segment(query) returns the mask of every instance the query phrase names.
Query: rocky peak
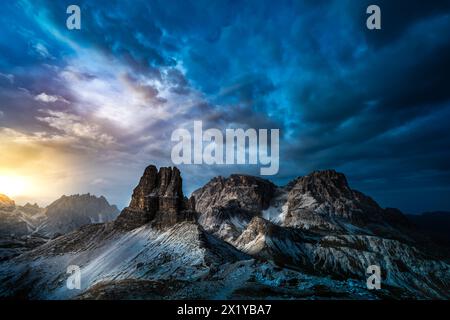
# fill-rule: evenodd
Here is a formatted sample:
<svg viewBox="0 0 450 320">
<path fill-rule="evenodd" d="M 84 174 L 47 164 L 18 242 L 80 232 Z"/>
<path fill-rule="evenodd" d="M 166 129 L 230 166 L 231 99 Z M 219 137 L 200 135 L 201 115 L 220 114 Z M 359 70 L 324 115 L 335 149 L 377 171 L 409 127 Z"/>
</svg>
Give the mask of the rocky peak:
<svg viewBox="0 0 450 320">
<path fill-rule="evenodd" d="M 259 234 L 266 235 L 270 235 L 273 224 L 259 216 L 255 216 L 250 222 L 247 227 L 247 231 L 249 231 L 255 235 Z"/>
<path fill-rule="evenodd" d="M 375 201 L 361 193 L 350 188 L 344 174 L 331 170 L 316 171 L 306 176 L 298 178 L 289 184 L 289 198 L 291 201 L 291 207 L 295 207 L 300 204 L 305 208 L 311 209 L 325 213 L 342 216 L 348 218 L 352 217 L 355 213 L 378 214 L 382 210 Z M 301 201 L 298 204 L 296 200 Z M 309 201 L 309 205 L 305 206 Z"/>
<path fill-rule="evenodd" d="M 399 210 L 383 209 L 370 197 L 356 190 L 351 189 L 344 174 L 331 170 L 324 171 L 316 171 L 306 176 L 297 178 L 287 185 L 286 189 L 288 193 L 286 205 L 287 210 L 284 221 L 284 225 L 295 226 L 307 226 L 317 228 L 339 230 L 342 226 L 336 223 L 334 218 L 341 218 L 354 225 L 368 228 L 378 224 L 372 232 L 385 232 L 385 226 L 396 227 L 408 227 L 407 221 Z M 383 228 L 379 227 L 384 224 Z"/>
<path fill-rule="evenodd" d="M 289 184 L 289 187 L 300 193 L 309 193 L 317 197 L 326 198 L 334 197 L 334 198 L 343 196 L 346 197 L 352 196 L 352 191 L 349 186 L 346 178 L 344 174 L 336 172 L 335 170 L 325 170 L 323 171 L 315 171 L 308 175 L 298 178 Z"/>
<path fill-rule="evenodd" d="M 27 234 L 29 230 L 28 229 L 27 224 L 22 217 L 22 214 L 20 210 L 20 206 L 16 206 L 14 201 L 7 196 L 0 193 L 0 237 L 18 236 L 22 236 Z M 0 262 L 3 255 L 2 250 L 0 245 Z"/>
<path fill-rule="evenodd" d="M 150 165 L 145 170 L 137 186 L 133 192 L 132 199 L 129 206 L 122 211 L 115 223 L 116 228 L 130 230 L 150 222 L 160 227 L 170 226 L 180 221 L 188 219 L 193 219 L 194 214 L 192 209 L 195 205 L 194 199 L 188 199 L 184 197 L 182 189 L 182 180 L 180 172 L 177 167 L 161 167 L 159 172 L 155 165 Z"/>
<path fill-rule="evenodd" d="M 260 217 L 256 216 L 255 215 L 249 223 L 246 228 L 232 243 L 235 247 L 246 253 L 256 256 L 259 256 L 259 254 L 264 252 L 267 246 L 266 243 L 266 238 L 270 236 L 272 232 L 273 226 L 270 222 Z"/>
<path fill-rule="evenodd" d="M 38 233 L 49 237 L 53 237 L 57 234 L 64 234 L 75 230 L 84 225 L 95 223 L 99 223 L 111 221 L 115 219 L 119 213 L 118 207 L 109 204 L 105 197 L 98 197 L 88 193 L 86 194 L 64 195 L 45 208 L 46 221 L 38 228 Z M 27 212 L 31 213 L 38 213 L 41 211 L 31 204 L 22 208 Z"/>
<path fill-rule="evenodd" d="M 146 210 L 145 206 L 146 196 L 151 194 L 153 190 L 157 187 L 158 173 L 156 166 L 151 165 L 146 168 L 143 175 L 140 179 L 139 183 L 135 189 L 133 190 L 132 199 L 130 203 L 129 208 L 139 210 Z"/>
<path fill-rule="evenodd" d="M 155 205 L 155 199 L 165 198 L 174 200 L 173 206 L 168 205 L 168 203 L 160 203 L 166 205 L 166 209 L 173 210 L 177 210 L 183 201 L 182 182 L 180 171 L 175 167 L 172 168 L 168 167 L 163 167 L 158 171 L 154 165 L 150 165 L 145 170 L 143 175 L 140 180 L 138 186 L 134 189 L 131 202 L 130 203 L 129 208 L 137 210 L 154 211 L 158 209 Z M 169 200 L 165 202 L 170 202 Z"/>
<path fill-rule="evenodd" d="M 28 202 L 27 202 L 24 207 L 24 208 L 35 209 L 40 209 L 39 205 L 36 203 L 32 204 Z"/>
<path fill-rule="evenodd" d="M 33 204 L 28 203 L 24 206 L 20 207 L 21 210 L 26 213 L 32 216 L 41 214 L 42 213 L 46 210 L 44 208 L 40 208 L 38 204 L 37 203 Z M 44 216 L 43 214 L 42 216 Z"/>
<path fill-rule="evenodd" d="M 15 206 L 15 202 L 12 200 L 7 196 L 3 194 L 0 194 L 0 210 L 9 211 L 10 211 L 14 210 Z"/>
<path fill-rule="evenodd" d="M 267 180 L 252 176 L 235 174 L 227 178 L 217 177 L 208 182 L 205 186 L 195 191 L 192 195 L 195 199 L 196 206 L 196 210 L 202 214 L 210 214 L 214 208 L 222 207 L 226 207 L 229 201 L 236 200 L 239 204 L 240 208 L 250 212 L 259 213 L 268 207 L 277 187 L 271 182 Z"/>
<path fill-rule="evenodd" d="M 72 213 L 78 215 L 91 216 L 92 214 L 113 213 L 117 211 L 117 207 L 109 204 L 105 197 L 102 196 L 98 197 L 94 195 L 88 193 L 83 195 L 77 194 L 68 196 L 64 195 L 60 198 L 49 205 L 46 209 L 46 213 L 48 217 L 53 217 L 51 216 L 60 217 L 66 215 L 71 215 Z M 29 205 L 27 206 L 31 208 L 35 206 Z"/>
</svg>

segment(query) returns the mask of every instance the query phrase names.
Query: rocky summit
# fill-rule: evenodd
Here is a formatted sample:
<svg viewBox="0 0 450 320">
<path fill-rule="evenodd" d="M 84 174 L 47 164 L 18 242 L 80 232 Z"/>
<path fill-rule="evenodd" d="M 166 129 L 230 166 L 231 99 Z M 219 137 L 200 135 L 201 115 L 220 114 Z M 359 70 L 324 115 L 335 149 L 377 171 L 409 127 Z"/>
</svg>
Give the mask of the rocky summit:
<svg viewBox="0 0 450 320">
<path fill-rule="evenodd" d="M 109 204 L 107 200 L 102 196 L 98 197 L 89 194 L 79 195 L 63 196 L 44 208 L 39 207 L 36 203 L 32 204 L 28 203 L 24 206 L 16 205 L 14 201 L 4 196 L 0 196 L 2 205 L 0 205 L 0 260 L 6 260 L 35 248 L 51 239 L 76 230 L 84 225 L 96 223 L 101 223 L 114 220 L 119 213 L 117 207 Z"/>
<path fill-rule="evenodd" d="M 177 168 L 158 168 L 152 165 L 146 168 L 132 194 L 131 202 L 114 221 L 86 225 L 73 232 L 67 233 L 13 257 L 0 262 L 0 297 L 34 299 L 261 299 L 268 298 L 291 299 L 450 299 L 450 273 L 449 256 L 430 238 L 423 234 L 399 210 L 380 207 L 372 198 L 351 188 L 345 176 L 333 170 L 317 171 L 294 180 L 284 186 L 278 186 L 267 180 L 246 175 L 234 175 L 214 178 L 187 199 L 183 193 L 182 176 Z M 66 285 L 68 265 L 80 266 L 82 287 L 78 290 L 69 290 Z M 382 274 L 380 290 L 368 290 L 366 283 L 368 266 L 378 265 Z M 30 261 L 34 268 L 30 273 Z"/>
<path fill-rule="evenodd" d="M 19 237 L 27 235 L 31 233 L 39 222 L 40 212 L 40 208 L 29 204 L 25 206 L 17 206 L 14 201 L 5 195 L 0 194 L 0 237 L 3 241 L 7 237 Z M 2 257 L 2 249 L 0 246 L 0 260 Z"/>
<path fill-rule="evenodd" d="M 15 202 L 8 197 L 8 196 L 1 194 L 0 195 L 0 210 L 9 211 L 13 210 L 15 207 Z"/>
<path fill-rule="evenodd" d="M 171 226 L 178 222 L 194 218 L 192 200 L 188 200 L 184 197 L 182 189 L 182 180 L 180 172 L 177 168 L 162 167 L 158 172 L 156 167 L 152 165 L 146 168 L 137 186 L 133 192 L 131 201 L 128 207 L 123 210 L 115 222 L 115 227 L 121 229 L 130 230 L 151 222 L 156 226 L 162 227 Z"/>
<path fill-rule="evenodd" d="M 46 220 L 37 228 L 36 232 L 40 234 L 51 238 L 57 235 L 64 234 L 75 230 L 84 225 L 92 223 L 100 223 L 114 220 L 119 213 L 118 207 L 109 204 L 105 197 L 101 196 L 99 197 L 89 194 L 77 195 L 63 196 L 49 205 L 45 210 Z"/>
</svg>

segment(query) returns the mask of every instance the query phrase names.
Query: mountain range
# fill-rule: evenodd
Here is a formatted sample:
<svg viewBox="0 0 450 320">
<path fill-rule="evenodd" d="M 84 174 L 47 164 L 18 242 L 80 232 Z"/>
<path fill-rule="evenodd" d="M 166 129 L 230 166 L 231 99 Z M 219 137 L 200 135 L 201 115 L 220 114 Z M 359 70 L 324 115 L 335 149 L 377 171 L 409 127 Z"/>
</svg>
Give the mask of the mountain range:
<svg viewBox="0 0 450 320">
<path fill-rule="evenodd" d="M 0 297 L 31 299 L 302 299 L 448 299 L 450 295 L 450 270 L 449 257 L 433 239 L 421 231 L 399 210 L 381 207 L 370 197 L 350 187 L 345 176 L 333 170 L 317 171 L 294 180 L 284 186 L 277 186 L 271 182 L 257 177 L 236 174 L 229 177 L 215 177 L 188 198 L 184 195 L 181 174 L 177 167 L 157 168 L 152 165 L 147 167 L 133 192 L 130 204 L 112 221 L 92 219 L 78 230 L 64 214 L 59 223 L 43 223 L 42 231 L 48 226 L 71 226 L 60 235 L 0 263 Z M 369 290 L 366 285 L 368 266 L 379 266 L 381 273 L 381 290 Z M 81 289 L 69 289 L 66 284 L 68 267 L 74 265 L 80 268 Z M 66 205 L 54 205 L 55 211 L 47 209 L 47 217 Z M 105 212 L 94 204 L 91 208 L 99 214 Z"/>
<path fill-rule="evenodd" d="M 118 208 L 109 204 L 107 200 L 103 197 L 97 197 L 89 194 L 79 195 L 63 196 L 46 207 L 42 208 L 35 204 L 28 203 L 23 206 L 16 205 L 14 201 L 4 195 L 0 195 L 0 261 L 5 260 L 41 245 L 51 239 L 75 230 L 84 225 L 97 222 L 104 222 L 114 220 L 119 213 Z"/>
</svg>

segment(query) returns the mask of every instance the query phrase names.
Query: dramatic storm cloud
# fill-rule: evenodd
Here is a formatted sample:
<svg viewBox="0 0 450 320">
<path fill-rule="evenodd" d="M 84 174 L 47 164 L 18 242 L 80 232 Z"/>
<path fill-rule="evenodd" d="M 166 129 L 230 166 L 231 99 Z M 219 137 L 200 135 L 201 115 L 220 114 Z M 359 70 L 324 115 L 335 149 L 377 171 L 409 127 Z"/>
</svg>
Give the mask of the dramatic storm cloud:
<svg viewBox="0 0 450 320">
<path fill-rule="evenodd" d="M 121 207 L 127 204 L 129 193 L 147 164 L 170 165 L 171 133 L 178 128 L 191 128 L 194 120 L 202 120 L 205 127 L 214 127 L 223 130 L 230 127 L 280 129 L 280 172 L 271 180 L 281 184 L 313 170 L 333 168 L 346 174 L 352 186 L 372 196 L 384 206 L 397 207 L 407 212 L 434 210 L 450 210 L 450 142 L 450 1 L 377 1 L 382 13 L 382 29 L 373 31 L 366 29 L 366 8 L 372 1 L 178 1 L 77 1 L 82 13 L 82 30 L 68 30 L 66 9 L 73 1 L 22 1 L 4 3 L 0 21 L 0 131 L 1 171 L 34 176 L 34 184 L 48 185 L 48 192 L 37 191 L 26 200 L 47 202 L 63 193 L 91 192 L 104 195 Z M 214 176 L 238 172 L 259 174 L 259 167 L 223 165 L 218 166 L 182 165 L 187 194 Z"/>
</svg>

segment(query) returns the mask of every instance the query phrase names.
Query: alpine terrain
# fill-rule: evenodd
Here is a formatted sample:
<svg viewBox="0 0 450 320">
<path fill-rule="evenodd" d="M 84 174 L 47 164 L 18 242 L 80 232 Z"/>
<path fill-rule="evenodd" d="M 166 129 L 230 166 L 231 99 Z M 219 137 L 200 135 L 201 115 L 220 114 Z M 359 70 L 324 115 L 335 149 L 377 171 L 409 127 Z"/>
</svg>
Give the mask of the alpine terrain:
<svg viewBox="0 0 450 320">
<path fill-rule="evenodd" d="M 37 230 L 51 238 L 0 262 L 0 297 L 30 299 L 328 299 L 450 299 L 450 260 L 429 237 L 423 234 L 399 210 L 380 207 L 374 200 L 350 187 L 345 176 L 333 170 L 319 171 L 300 177 L 281 187 L 261 178 L 244 175 L 214 178 L 188 198 L 184 196 L 181 173 L 177 168 L 157 168 L 152 165 L 147 168 L 133 192 L 130 204 L 112 222 L 104 217 L 112 217 L 96 200 L 88 206 L 96 215 L 87 214 L 85 210 L 78 215 L 83 224 L 71 218 L 73 210 L 80 212 L 79 208 L 70 204 L 75 200 L 66 196 L 46 209 L 46 219 Z M 366 269 L 372 265 L 380 266 L 381 274 L 381 290 L 368 290 Z M 68 266 L 78 266 L 80 270 L 80 289 L 68 289 Z M 8 224 L 18 234 L 25 234 L 29 227 L 28 215 L 23 214 L 23 219 Z M 16 210 L 12 202 L 2 198 L 2 211 L 12 212 Z M 42 212 L 30 205 L 27 210 L 36 210 L 36 221 Z M 65 213 L 58 215 L 58 219 L 50 219 L 56 211 Z M 87 202 L 90 196 L 83 196 Z"/>
</svg>

